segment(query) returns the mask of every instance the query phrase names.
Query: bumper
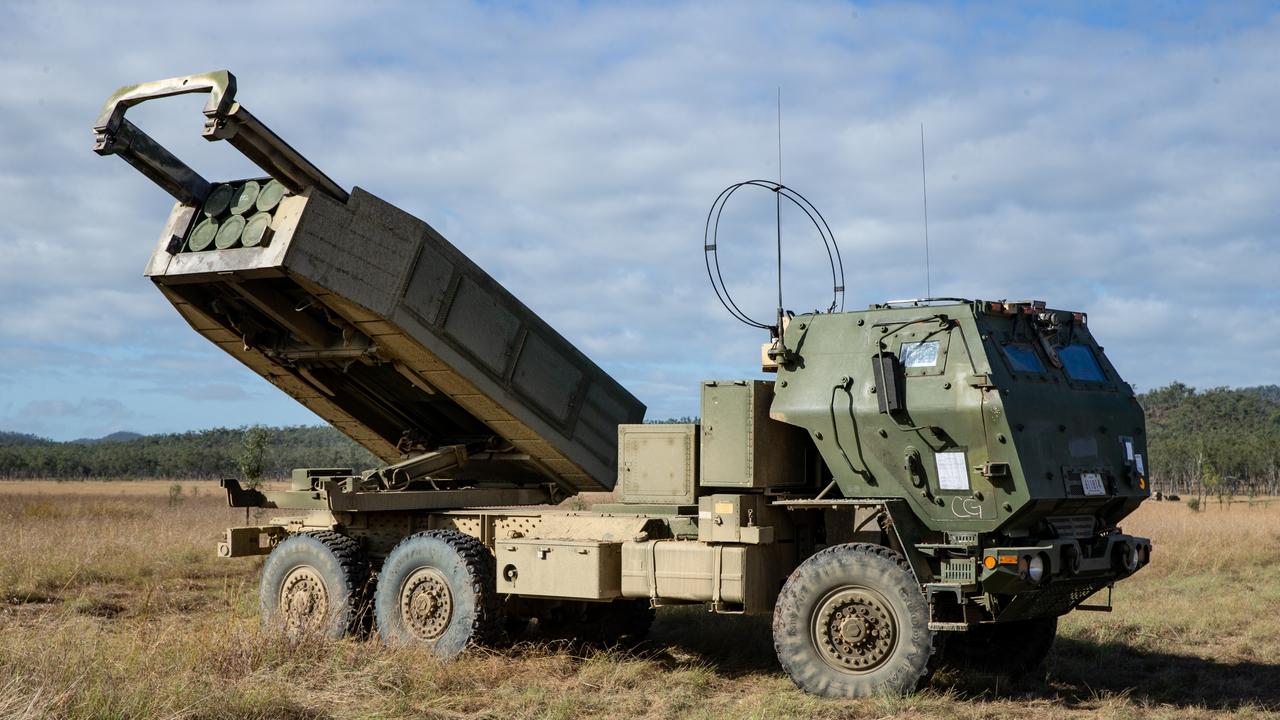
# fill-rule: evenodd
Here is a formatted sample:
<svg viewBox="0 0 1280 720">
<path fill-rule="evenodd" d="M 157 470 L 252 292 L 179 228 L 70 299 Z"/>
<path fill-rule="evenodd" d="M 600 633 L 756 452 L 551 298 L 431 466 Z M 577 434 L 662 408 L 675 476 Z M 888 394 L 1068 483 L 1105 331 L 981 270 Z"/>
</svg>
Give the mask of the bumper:
<svg viewBox="0 0 1280 720">
<path fill-rule="evenodd" d="M 266 555 L 283 539 L 288 535 L 284 526 L 274 525 L 263 526 L 227 528 L 225 535 L 225 539 L 217 544 L 217 556 L 221 558 L 230 558 L 261 555 Z"/>
<path fill-rule="evenodd" d="M 1022 546 L 988 548 L 982 553 L 979 583 L 985 592 L 1000 595 L 1031 593 L 1043 594 L 1052 589 L 1061 591 L 1070 588 L 1095 588 L 1088 594 L 1115 581 L 1129 576 L 1150 562 L 1151 541 L 1147 538 L 1115 533 L 1092 539 L 1059 538 Z M 1062 613 L 1082 601 L 1087 594 L 1072 602 Z"/>
</svg>

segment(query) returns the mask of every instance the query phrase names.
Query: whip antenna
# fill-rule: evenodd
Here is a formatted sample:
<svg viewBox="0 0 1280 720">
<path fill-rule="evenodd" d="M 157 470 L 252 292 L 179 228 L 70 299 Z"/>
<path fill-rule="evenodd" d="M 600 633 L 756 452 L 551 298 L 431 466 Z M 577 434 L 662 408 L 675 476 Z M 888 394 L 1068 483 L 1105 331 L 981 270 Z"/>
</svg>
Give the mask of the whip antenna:
<svg viewBox="0 0 1280 720">
<path fill-rule="evenodd" d="M 786 311 L 783 301 L 781 215 L 782 199 L 801 210 L 812 224 L 828 256 L 832 286 L 832 298 L 826 312 L 831 313 L 844 310 L 845 280 L 842 258 L 833 233 L 824 217 L 810 201 L 798 192 L 782 183 L 781 89 L 779 85 L 777 92 L 777 149 L 778 173 L 776 181 L 757 179 L 734 183 L 720 192 L 709 210 L 704 231 L 704 259 L 709 279 L 719 301 L 734 318 L 749 326 L 768 331 L 780 348 Z M 740 308 L 732 297 L 724 280 L 718 254 L 718 235 L 721 218 L 729 199 L 740 190 L 747 187 L 759 188 L 773 193 L 775 197 L 775 229 L 777 276 L 777 312 L 772 324 L 749 316 Z"/>
<path fill-rule="evenodd" d="M 926 273 L 926 298 L 932 298 L 929 250 L 928 219 L 927 192 L 927 175 L 925 161 L 925 145 L 924 126 L 921 122 L 920 127 L 921 149 L 922 187 L 924 218 L 924 238 Z"/>
<path fill-rule="evenodd" d="M 784 310 L 783 303 L 782 272 L 781 212 L 781 191 L 783 187 L 782 180 L 782 141 L 781 118 L 781 94 L 779 85 L 777 92 L 777 138 L 778 160 L 778 187 L 775 193 L 775 212 L 777 255 L 777 314 L 776 337 L 781 337 Z"/>
</svg>

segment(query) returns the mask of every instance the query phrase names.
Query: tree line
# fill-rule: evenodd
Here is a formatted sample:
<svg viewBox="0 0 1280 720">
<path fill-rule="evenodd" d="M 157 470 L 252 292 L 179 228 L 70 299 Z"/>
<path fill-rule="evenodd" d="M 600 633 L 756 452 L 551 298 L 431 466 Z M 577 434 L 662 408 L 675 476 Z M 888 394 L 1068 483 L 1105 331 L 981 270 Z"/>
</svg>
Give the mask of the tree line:
<svg viewBox="0 0 1280 720">
<path fill-rule="evenodd" d="M 348 467 L 357 470 L 379 466 L 378 459 L 332 427 L 297 426 L 260 428 L 218 428 L 209 430 L 142 436 L 122 432 L 101 439 L 58 442 L 22 433 L 0 432 L 0 478 L 103 479 L 181 478 L 185 480 L 243 476 L 248 446 L 256 446 L 253 470 L 266 479 L 287 477 L 293 467 Z M 1147 416 L 1149 467 L 1153 488 L 1167 493 L 1205 495 L 1280 495 L 1280 386 L 1198 389 L 1177 382 L 1139 395 Z M 696 422 L 695 418 L 679 418 L 686 422 Z"/>
<path fill-rule="evenodd" d="M 1146 412 L 1150 471 L 1153 489 L 1175 494 L 1232 496 L 1280 495 L 1280 385 L 1245 388 L 1216 388 L 1200 391 L 1181 383 L 1176 383 L 1141 394 L 1139 398 Z"/>
<path fill-rule="evenodd" d="M 255 434 L 261 434 L 261 476 L 268 479 L 287 477 L 293 467 L 341 467 L 359 470 L 381 465 L 373 455 L 332 427 L 296 426 L 292 427 L 220 428 L 190 432 L 139 436 L 123 433 L 96 440 L 57 442 L 28 434 L 0 432 L 0 477 L 11 479 L 47 478 L 52 479 L 211 479 L 242 476 L 247 450 L 246 437 L 253 443 Z"/>
</svg>

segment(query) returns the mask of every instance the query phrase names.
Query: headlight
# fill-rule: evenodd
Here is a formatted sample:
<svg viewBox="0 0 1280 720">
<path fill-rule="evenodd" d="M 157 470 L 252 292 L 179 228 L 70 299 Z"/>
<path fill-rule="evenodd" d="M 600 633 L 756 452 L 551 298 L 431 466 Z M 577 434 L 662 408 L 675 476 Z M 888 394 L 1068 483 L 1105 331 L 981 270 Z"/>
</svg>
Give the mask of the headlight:
<svg viewBox="0 0 1280 720">
<path fill-rule="evenodd" d="M 1027 577 L 1034 583 L 1039 583 L 1044 577 L 1046 569 L 1046 563 L 1043 554 L 1038 554 L 1030 559 L 1027 566 Z"/>
<path fill-rule="evenodd" d="M 1134 545 L 1126 541 L 1117 543 L 1113 553 L 1113 565 L 1117 570 L 1126 574 L 1132 573 L 1137 569 L 1138 563 L 1137 552 Z"/>
</svg>

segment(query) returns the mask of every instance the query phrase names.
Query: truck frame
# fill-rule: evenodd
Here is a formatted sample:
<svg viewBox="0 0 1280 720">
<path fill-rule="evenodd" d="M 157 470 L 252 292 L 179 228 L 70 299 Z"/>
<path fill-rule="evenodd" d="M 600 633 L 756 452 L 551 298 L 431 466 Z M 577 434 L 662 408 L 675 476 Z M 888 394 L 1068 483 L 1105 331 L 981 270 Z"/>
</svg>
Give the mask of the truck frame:
<svg viewBox="0 0 1280 720">
<path fill-rule="evenodd" d="M 111 97 L 94 127 L 98 154 L 119 155 L 177 199 L 145 272 L 193 329 L 371 451 L 383 468 L 297 468 L 287 490 L 259 490 L 224 479 L 230 506 L 274 511 L 264 524 L 230 528 L 216 550 L 221 557 L 265 556 L 259 597 L 264 624 L 337 638 L 372 626 L 385 642 L 423 644 L 445 659 L 529 623 L 612 644 L 643 638 L 658 606 L 698 604 L 715 614 L 771 614 L 779 663 L 800 689 L 833 698 L 911 692 L 944 660 L 1010 673 L 1034 668 L 1050 649 L 1059 616 L 1074 609 L 1111 609 L 1085 601 L 1150 562 L 1151 541 L 1122 533 L 1118 523 L 1149 495 L 1143 410 L 1089 331 L 1087 316 L 1036 302 L 929 299 L 875 304 L 862 311 L 786 315 L 761 353 L 761 369 L 775 378 L 704 381 L 698 423 L 644 424 L 644 405 L 426 223 L 359 188 L 344 190 L 237 103 L 235 76 L 219 71 L 124 87 Z M 190 91 L 209 93 L 202 136 L 230 142 L 267 175 L 219 183 L 207 182 L 124 117 L 129 106 Z M 615 491 L 615 501 L 575 511 L 561 501 L 587 491 Z"/>
</svg>

